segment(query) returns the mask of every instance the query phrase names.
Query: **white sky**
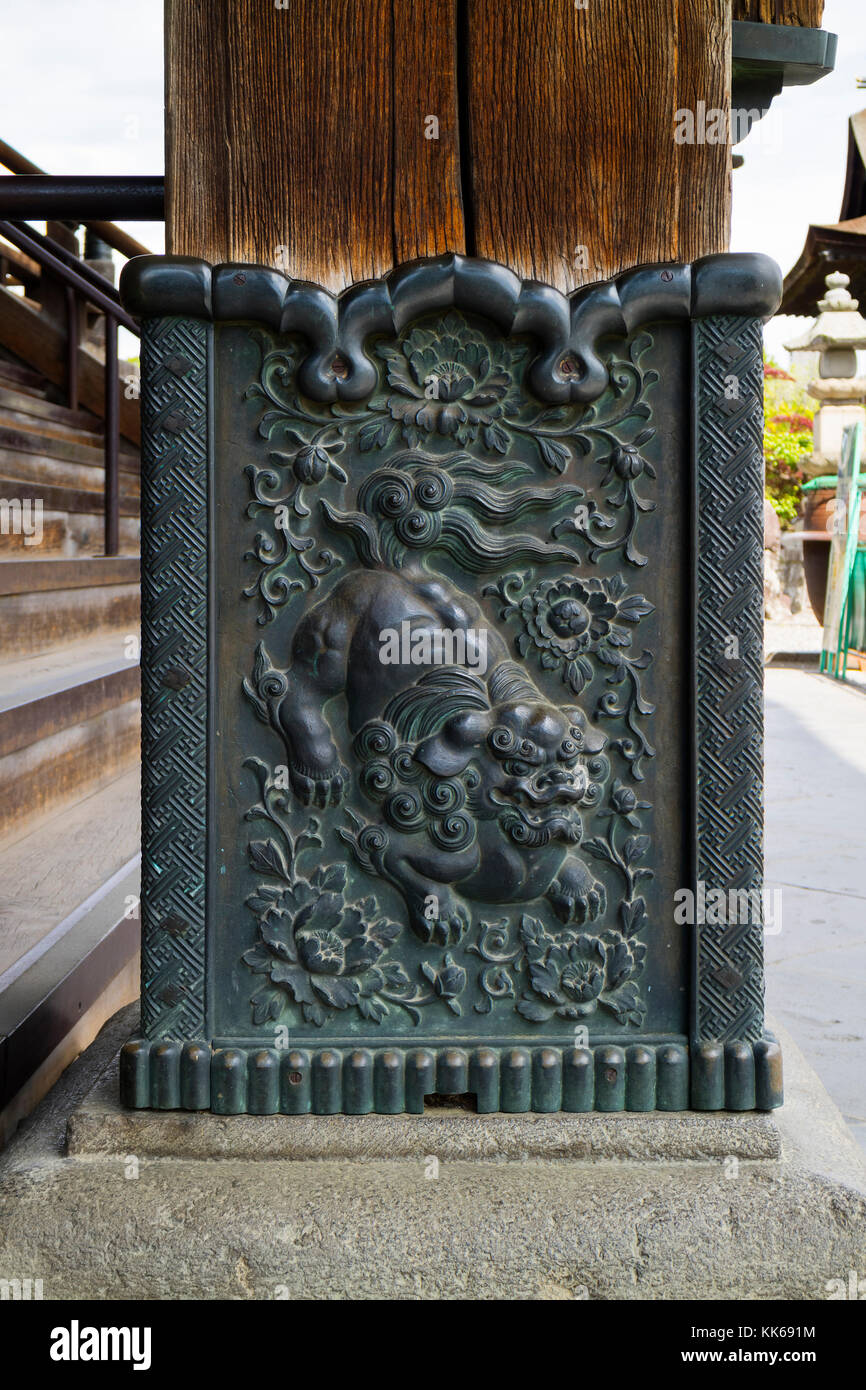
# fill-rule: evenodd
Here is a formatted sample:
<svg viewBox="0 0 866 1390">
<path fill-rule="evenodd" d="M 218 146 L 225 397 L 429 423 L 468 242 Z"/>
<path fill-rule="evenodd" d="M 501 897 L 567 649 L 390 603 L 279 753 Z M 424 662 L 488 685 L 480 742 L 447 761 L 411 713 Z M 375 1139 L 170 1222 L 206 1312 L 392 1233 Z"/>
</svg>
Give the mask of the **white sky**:
<svg viewBox="0 0 866 1390">
<path fill-rule="evenodd" d="M 162 0 L 29 0 L 0 0 L 0 137 L 52 174 L 159 175 L 164 169 L 163 116 Z M 120 223 L 153 251 L 165 249 L 162 223 Z"/>
<path fill-rule="evenodd" d="M 0 110 L 0 136 L 52 173 L 153 174 L 163 171 L 162 0 L 43 0 L 27 5 L 18 0 L 0 0 Z M 826 0 L 824 27 L 840 35 L 836 71 L 812 87 L 788 89 L 774 101 L 770 114 L 737 149 L 745 156 L 745 166 L 735 172 L 731 249 L 763 251 L 775 257 L 786 273 L 799 257 L 809 222 L 836 222 L 843 192 L 849 115 L 866 105 L 866 91 L 857 91 L 855 78 L 866 77 L 866 0 Z M 125 223 L 129 231 L 156 252 L 164 248 L 162 224 Z M 767 330 L 768 348 L 784 361 L 780 344 L 801 322 L 779 318 Z"/>
</svg>

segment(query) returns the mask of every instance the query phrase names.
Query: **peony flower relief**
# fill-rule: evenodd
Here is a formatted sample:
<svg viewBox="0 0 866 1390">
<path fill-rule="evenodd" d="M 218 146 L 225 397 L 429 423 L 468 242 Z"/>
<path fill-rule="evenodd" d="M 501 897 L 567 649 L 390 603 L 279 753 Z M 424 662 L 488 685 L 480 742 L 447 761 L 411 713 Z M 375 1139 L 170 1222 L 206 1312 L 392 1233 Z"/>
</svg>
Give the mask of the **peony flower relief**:
<svg viewBox="0 0 866 1390">
<path fill-rule="evenodd" d="M 545 1022 L 556 1016 L 568 1020 L 584 1019 L 602 1008 L 612 1014 L 619 1023 L 641 1023 L 646 1010 L 634 979 L 641 973 L 646 952 L 646 944 L 626 937 L 613 929 L 597 935 L 569 932 L 549 933 L 538 919 L 525 915 L 521 920 L 519 935 L 524 946 L 532 993 L 525 993 L 516 1006 L 519 1013 L 532 1022 Z"/>
<path fill-rule="evenodd" d="M 440 435 L 466 446 L 480 437 L 485 448 L 504 454 L 511 440 L 502 422 L 516 413 L 522 404 L 517 369 L 527 350 L 507 346 L 501 342 L 487 340 L 456 313 L 449 313 L 435 330 L 416 326 L 398 345 L 381 345 L 376 352 L 386 363 L 387 382 L 397 393 L 388 397 L 386 404 L 391 418 L 399 423 L 403 437 L 413 448 L 422 436 Z"/>
<path fill-rule="evenodd" d="M 320 1026 L 337 1011 L 356 1007 L 362 1016 L 380 1022 L 388 1010 L 382 990 L 405 989 L 410 983 L 402 965 L 382 959 L 400 931 L 398 924 L 382 918 L 370 921 L 377 907 L 372 897 L 348 906 L 343 899 L 346 877 L 346 865 L 334 865 L 327 869 L 316 869 L 309 880 L 298 878 L 281 888 L 264 885 L 246 901 L 259 923 L 259 940 L 242 958 L 255 973 L 266 975 L 277 993 L 266 986 L 252 1001 L 255 1023 L 278 1017 L 286 1002 L 281 993 L 300 1006 L 306 1022 Z"/>
<path fill-rule="evenodd" d="M 578 695 L 593 676 L 593 666 L 589 657 L 595 654 L 604 665 L 619 666 L 622 660 L 615 649 L 630 647 L 632 635 L 623 624 L 634 625 L 655 609 L 641 594 L 628 594 L 623 580 L 617 575 L 607 579 L 591 576 L 543 580 L 528 594 L 516 601 L 511 611 L 517 613 L 523 624 L 523 632 L 516 637 L 517 650 L 524 657 L 535 647 L 543 669 L 560 669 L 561 678 Z"/>
</svg>

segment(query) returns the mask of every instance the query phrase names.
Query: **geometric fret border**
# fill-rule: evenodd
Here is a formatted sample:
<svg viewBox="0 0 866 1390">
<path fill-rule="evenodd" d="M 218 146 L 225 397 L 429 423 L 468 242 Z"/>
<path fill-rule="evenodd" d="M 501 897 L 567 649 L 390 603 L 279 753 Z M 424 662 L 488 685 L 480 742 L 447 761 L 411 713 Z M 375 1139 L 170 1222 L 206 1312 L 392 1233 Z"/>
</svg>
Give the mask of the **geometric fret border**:
<svg viewBox="0 0 866 1390">
<path fill-rule="evenodd" d="M 208 426 L 208 365 L 211 326 L 195 320 L 163 318 L 144 322 L 142 340 L 142 911 L 142 1025 L 147 1038 L 178 1039 L 205 1036 L 207 660 Z"/>
<path fill-rule="evenodd" d="M 370 371 L 364 343 L 372 333 L 393 332 L 409 317 L 451 306 L 486 315 L 505 332 L 533 335 L 540 347 L 532 368 L 535 393 L 549 403 L 595 399 L 607 384 L 604 342 L 658 321 L 680 321 L 692 340 L 694 679 L 692 733 L 694 824 L 691 876 L 708 889 L 759 891 L 762 885 L 762 730 L 763 508 L 761 323 L 779 304 L 781 276 L 765 256 L 710 256 L 691 265 L 644 267 L 566 298 L 550 288 L 520 281 L 503 267 L 452 255 L 414 263 L 337 298 L 261 267 L 215 266 L 185 258 L 140 257 L 127 265 L 121 284 L 125 305 L 142 320 L 142 707 L 143 712 L 142 1037 L 128 1042 L 121 1053 L 121 1098 L 130 1107 L 260 1113 L 395 1113 L 422 1109 L 425 1095 L 475 1091 L 479 1110 L 770 1109 L 782 1103 L 779 1045 L 763 1032 L 763 928 L 756 913 L 741 925 L 695 927 L 690 1038 L 569 1049 L 511 1047 L 423 1050 L 332 1047 L 305 1054 L 211 1038 L 206 1011 L 209 631 L 208 574 L 211 392 L 214 322 L 257 321 L 305 336 L 310 346 L 305 379 L 312 399 L 359 399 Z M 559 373 L 565 354 L 578 364 L 578 376 Z"/>
<path fill-rule="evenodd" d="M 699 923 L 695 928 L 692 1048 L 738 1042 L 748 1047 L 764 1037 L 763 919 L 760 908 L 763 883 L 763 366 L 761 321 L 754 317 L 714 316 L 692 325 L 696 420 L 696 751 L 696 890 L 721 889 L 728 903 L 736 902 L 741 910 L 727 913 L 727 924 Z M 731 890 L 746 890 L 737 900 L 730 897 Z"/>
<path fill-rule="evenodd" d="M 727 317 L 704 320 L 695 325 L 698 393 L 697 528 L 697 879 L 708 889 L 760 889 L 762 885 L 763 573 L 762 341 L 758 320 Z M 696 1039 L 757 1039 L 763 1032 L 762 922 L 739 925 L 698 927 L 698 981 L 695 1022 Z"/>
</svg>

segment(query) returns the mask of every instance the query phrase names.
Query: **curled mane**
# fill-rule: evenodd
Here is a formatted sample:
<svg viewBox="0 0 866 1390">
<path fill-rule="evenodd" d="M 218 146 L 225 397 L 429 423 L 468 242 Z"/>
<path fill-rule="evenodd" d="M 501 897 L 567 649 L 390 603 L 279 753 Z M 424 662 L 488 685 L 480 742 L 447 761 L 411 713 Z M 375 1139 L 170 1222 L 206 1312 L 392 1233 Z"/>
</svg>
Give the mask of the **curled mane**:
<svg viewBox="0 0 866 1390">
<path fill-rule="evenodd" d="M 522 699 L 537 700 L 541 698 L 537 688 L 515 662 L 503 662 L 492 671 L 488 681 L 491 703 L 495 705 L 509 703 Z"/>
<path fill-rule="evenodd" d="M 495 485 L 481 480 L 493 476 L 492 468 L 459 457 L 445 461 L 411 453 L 366 475 L 357 492 L 357 511 L 343 511 L 322 498 L 321 507 L 330 528 L 347 536 L 364 566 L 401 568 L 412 553 L 442 550 L 472 574 L 486 574 L 516 563 L 574 561 L 574 553 L 569 548 L 511 529 L 525 515 L 552 511 L 575 497 L 575 488 L 537 484 L 505 485 L 521 468 L 502 460 Z"/>
<path fill-rule="evenodd" d="M 393 698 L 386 707 L 384 717 L 393 727 L 402 741 L 411 744 L 438 732 L 452 715 L 468 710 L 489 710 L 490 702 L 484 682 L 475 675 L 460 668 L 448 667 L 429 672 L 421 677 L 418 682 Z"/>
</svg>

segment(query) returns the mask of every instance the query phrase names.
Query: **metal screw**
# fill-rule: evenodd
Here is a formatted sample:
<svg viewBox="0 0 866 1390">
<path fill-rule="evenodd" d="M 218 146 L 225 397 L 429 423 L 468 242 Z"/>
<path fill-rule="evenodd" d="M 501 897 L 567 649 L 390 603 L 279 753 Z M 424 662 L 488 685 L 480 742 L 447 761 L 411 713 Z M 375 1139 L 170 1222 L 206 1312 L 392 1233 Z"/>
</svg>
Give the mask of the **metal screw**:
<svg viewBox="0 0 866 1390">
<path fill-rule="evenodd" d="M 674 277 L 672 272 L 668 270 L 661 271 L 661 279 L 666 282 L 672 281 Z"/>
<path fill-rule="evenodd" d="M 245 284 L 246 280 L 245 274 L 241 272 L 234 275 L 234 283 L 241 285 Z"/>
<path fill-rule="evenodd" d="M 288 1074 L 288 1081 L 293 1085 L 297 1085 L 301 1083 L 302 1079 L 302 1074 L 296 1071 L 294 1071 Z"/>
</svg>

